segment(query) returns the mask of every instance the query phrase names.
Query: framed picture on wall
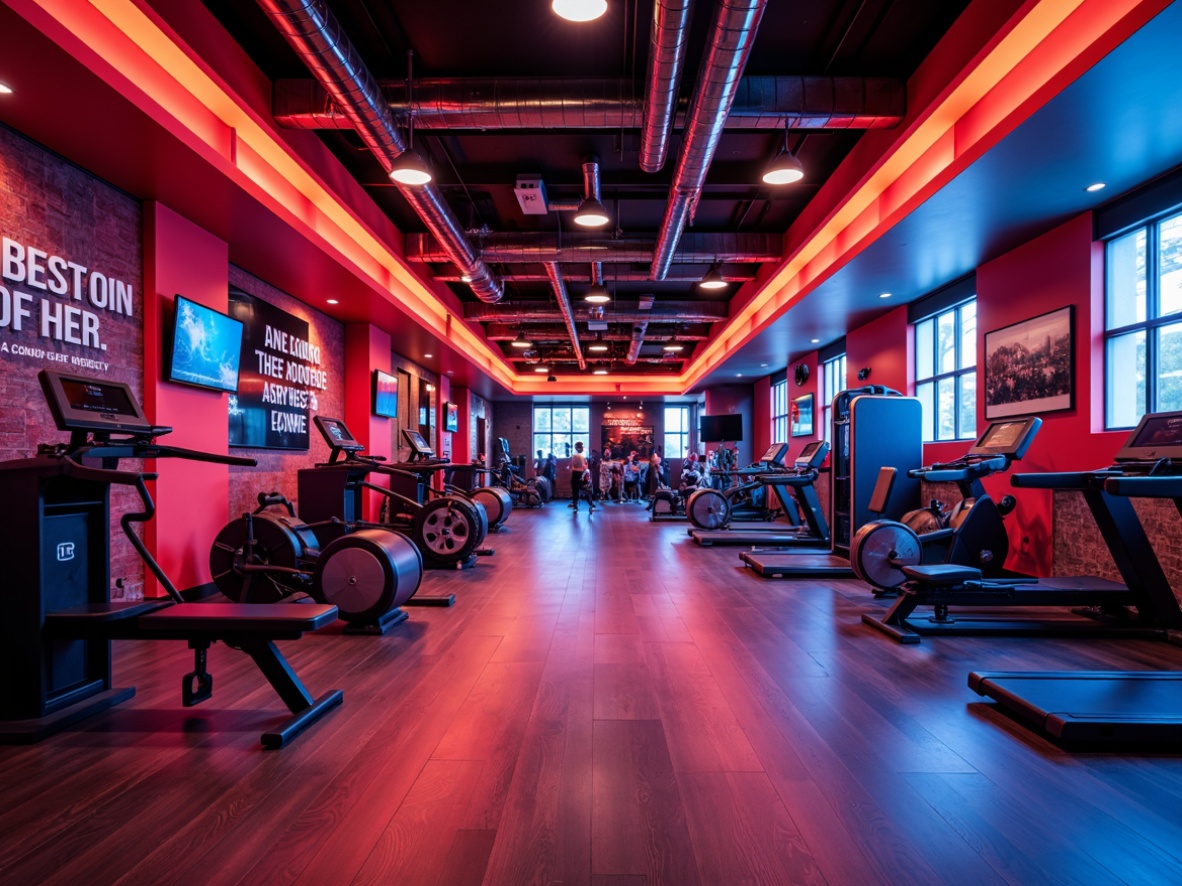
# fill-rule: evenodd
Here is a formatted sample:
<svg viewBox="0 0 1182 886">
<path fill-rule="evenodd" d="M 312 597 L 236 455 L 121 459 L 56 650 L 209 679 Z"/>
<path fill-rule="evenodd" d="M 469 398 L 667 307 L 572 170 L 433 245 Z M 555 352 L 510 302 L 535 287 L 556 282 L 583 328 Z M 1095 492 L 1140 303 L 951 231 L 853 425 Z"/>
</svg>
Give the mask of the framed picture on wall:
<svg viewBox="0 0 1182 886">
<path fill-rule="evenodd" d="M 814 393 L 809 393 L 793 399 L 791 406 L 791 436 L 795 437 L 804 436 L 812 436 L 814 432 Z"/>
<path fill-rule="evenodd" d="M 458 431 L 458 404 L 450 403 L 446 403 L 446 417 L 444 431 L 454 432 Z"/>
<path fill-rule="evenodd" d="M 989 420 L 1021 415 L 1067 410 L 1074 407 L 1074 307 L 1071 305 L 986 333 L 984 382 L 985 418 Z"/>
</svg>

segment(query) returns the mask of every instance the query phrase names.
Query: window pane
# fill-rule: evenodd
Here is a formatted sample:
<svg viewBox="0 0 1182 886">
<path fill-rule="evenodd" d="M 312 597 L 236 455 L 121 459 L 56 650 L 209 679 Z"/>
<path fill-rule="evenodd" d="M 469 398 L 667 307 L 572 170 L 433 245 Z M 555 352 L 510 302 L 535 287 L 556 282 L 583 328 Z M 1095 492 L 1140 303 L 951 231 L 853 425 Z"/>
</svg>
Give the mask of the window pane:
<svg viewBox="0 0 1182 886">
<path fill-rule="evenodd" d="M 976 438 L 976 374 L 974 370 L 959 376 L 959 435 L 963 438 Z"/>
<path fill-rule="evenodd" d="M 584 454 L 589 456 L 590 450 L 590 444 L 589 435 L 585 431 L 584 433 L 572 435 L 572 444 L 575 442 L 582 442 L 584 447 Z"/>
<path fill-rule="evenodd" d="M 678 433 L 682 430 L 681 421 L 681 409 L 674 407 L 665 407 L 665 426 L 666 434 Z"/>
<path fill-rule="evenodd" d="M 932 442 L 934 438 L 934 404 L 933 400 L 934 385 L 931 381 L 917 386 L 916 395 L 922 404 L 923 442 Z"/>
<path fill-rule="evenodd" d="M 974 301 L 964 305 L 959 309 L 961 326 L 960 361 L 959 368 L 963 369 L 976 366 L 977 323 L 976 316 L 976 305 Z"/>
<path fill-rule="evenodd" d="M 955 439 L 956 435 L 955 421 L 956 417 L 956 379 L 952 377 L 940 379 L 937 383 L 937 440 L 948 440 Z"/>
<path fill-rule="evenodd" d="M 1157 351 L 1158 365 L 1157 401 L 1154 411 L 1169 411 L 1182 410 L 1182 323 L 1165 326 L 1158 331 Z"/>
<path fill-rule="evenodd" d="M 553 451 L 551 437 L 548 433 L 535 433 L 534 438 L 534 446 L 535 452 L 540 449 L 544 457 L 548 455 Z"/>
<path fill-rule="evenodd" d="M 1160 269 L 1159 316 L 1170 314 L 1182 310 L 1182 215 L 1161 222 L 1159 243 Z"/>
<path fill-rule="evenodd" d="M 1146 336 L 1143 330 L 1109 339 L 1107 347 L 1107 387 L 1106 392 L 1107 418 L 1106 425 L 1111 428 L 1134 427 L 1143 413 L 1146 400 Z"/>
<path fill-rule="evenodd" d="M 915 330 L 916 379 L 921 380 L 932 377 L 935 373 L 933 364 L 934 358 L 934 344 L 933 340 L 934 326 L 934 321 L 929 319 L 916 324 Z"/>
<path fill-rule="evenodd" d="M 835 386 L 832 393 L 836 394 L 845 389 L 847 376 L 847 362 L 846 355 L 844 354 L 836 359 L 836 374 L 834 382 Z"/>
<path fill-rule="evenodd" d="M 937 317 L 937 365 L 939 373 L 951 372 L 956 369 L 955 358 L 956 343 L 955 334 L 955 311 L 950 311 Z"/>
<path fill-rule="evenodd" d="M 551 427 L 551 412 L 549 408 L 536 408 L 534 412 L 534 431 L 549 431 Z"/>
<path fill-rule="evenodd" d="M 831 418 L 832 408 L 826 405 L 822 410 L 822 431 L 823 439 L 832 443 L 832 433 Z"/>
<path fill-rule="evenodd" d="M 560 432 L 569 434 L 571 427 L 571 414 L 569 409 L 564 409 L 556 408 L 552 410 L 551 428 L 556 434 Z"/>
<path fill-rule="evenodd" d="M 569 458 L 572 453 L 572 447 L 573 441 L 570 434 L 561 434 L 555 433 L 552 436 L 553 451 L 557 459 Z"/>
<path fill-rule="evenodd" d="M 589 430 L 589 408 L 583 407 L 581 408 L 576 408 L 572 410 L 572 430 L 576 432 L 581 432 L 585 435 Z"/>
<path fill-rule="evenodd" d="M 1115 329 L 1146 320 L 1146 228 L 1110 242 L 1107 247 L 1106 328 Z"/>
</svg>

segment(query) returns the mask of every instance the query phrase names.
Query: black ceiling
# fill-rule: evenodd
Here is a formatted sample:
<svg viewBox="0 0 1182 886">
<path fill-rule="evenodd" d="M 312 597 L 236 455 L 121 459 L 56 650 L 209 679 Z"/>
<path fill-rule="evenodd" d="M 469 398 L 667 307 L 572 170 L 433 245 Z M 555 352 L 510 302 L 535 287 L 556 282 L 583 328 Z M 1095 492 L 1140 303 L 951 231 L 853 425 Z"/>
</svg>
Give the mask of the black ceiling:
<svg viewBox="0 0 1182 886">
<path fill-rule="evenodd" d="M 402 81 L 406 77 L 408 48 L 414 51 L 414 77 L 501 77 L 622 78 L 642 97 L 654 3 L 649 0 L 610 0 L 608 14 L 593 23 L 575 24 L 556 17 L 545 0 L 499 4 L 461 0 L 428 3 L 421 0 L 331 0 L 328 5 L 378 81 Z M 655 234 L 663 215 L 681 135 L 675 131 L 664 169 L 651 175 L 638 166 L 639 130 L 454 131 L 418 130 L 414 145 L 429 158 L 441 187 L 462 225 L 495 232 L 572 230 L 569 213 L 526 216 L 520 211 L 512 189 L 519 174 L 540 174 L 550 199 L 576 200 L 582 195 L 581 158 L 596 154 L 600 160 L 603 198 L 620 236 Z M 969 2 L 965 0 L 800 0 L 767 4 L 745 75 L 816 75 L 908 78 Z M 783 233 L 856 142 L 860 133 L 846 130 L 792 130 L 787 141 L 804 163 L 807 178 L 799 184 L 775 190 L 759 181 L 760 173 L 785 143 L 782 132 L 727 130 L 722 137 L 690 232 Z M 203 0 L 269 78 L 310 78 L 307 70 L 256 3 L 241 0 Z M 320 136 L 403 232 L 420 232 L 426 229 L 353 132 L 324 130 Z M 740 284 L 710 296 L 686 279 L 706 273 L 708 266 L 677 265 L 680 282 L 618 279 L 624 275 L 644 278 L 648 262 L 604 266 L 604 281 L 620 303 L 651 293 L 660 301 L 706 301 L 733 296 Z M 646 342 L 636 367 L 623 366 L 630 324 L 612 324 L 612 372 L 676 372 L 689 348 L 675 362 L 662 356 L 660 337 Z M 681 96 L 690 96 L 715 5 L 699 0 L 693 11 Z M 540 264 L 527 269 L 536 280 L 507 280 L 504 304 L 544 307 L 554 300 Z M 538 344 L 540 359 L 559 373 L 574 370 L 564 332 Z M 706 323 L 678 323 L 664 330 L 692 345 L 710 332 Z M 585 283 L 569 286 L 577 317 L 582 317 Z M 478 304 L 467 285 L 449 284 L 465 302 Z M 734 277 L 752 276 L 755 267 L 725 268 Z M 580 339 L 594 337 L 579 323 Z M 605 319 L 613 320 L 613 305 L 606 306 Z M 520 357 L 501 342 L 509 359 Z"/>
</svg>

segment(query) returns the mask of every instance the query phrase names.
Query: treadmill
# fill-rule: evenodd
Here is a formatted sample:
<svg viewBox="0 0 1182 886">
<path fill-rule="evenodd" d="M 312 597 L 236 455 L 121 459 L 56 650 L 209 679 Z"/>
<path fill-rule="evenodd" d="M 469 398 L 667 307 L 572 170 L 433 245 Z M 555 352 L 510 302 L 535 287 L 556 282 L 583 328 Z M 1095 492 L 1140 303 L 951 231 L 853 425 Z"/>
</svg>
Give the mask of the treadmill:
<svg viewBox="0 0 1182 886">
<path fill-rule="evenodd" d="M 1175 744 L 1182 739 L 1182 673 L 1174 671 L 1096 671 L 1002 672 L 980 671 L 969 674 L 969 687 L 1033 728 L 1061 742 L 1085 744 L 1148 745 Z M 1144 416 L 1114 466 L 1102 483 L 1105 494 L 1118 497 L 1171 499 L 1182 515 L 1182 411 Z"/>
<path fill-rule="evenodd" d="M 833 514 L 829 546 L 778 548 L 767 542 L 754 541 L 755 548 L 739 553 L 743 564 L 765 578 L 854 578 L 854 572 L 849 557 L 851 537 L 865 522 L 884 516 L 895 518 L 918 505 L 919 480 L 906 476 L 911 469 L 920 467 L 922 456 L 922 409 L 919 401 L 881 387 L 873 386 L 840 392 L 833 401 L 833 455 L 830 476 L 830 498 Z M 897 468 L 892 473 L 880 470 L 888 466 Z"/>
<path fill-rule="evenodd" d="M 829 444 L 825 441 L 815 441 L 807 444 L 795 461 L 792 469 L 787 471 L 766 471 L 755 478 L 775 500 L 781 510 L 790 517 L 796 517 L 798 502 L 804 517 L 804 523 L 781 522 L 765 523 L 730 523 L 726 528 L 716 529 L 691 528 L 689 535 L 698 546 L 729 545 L 811 546 L 820 550 L 828 548 L 830 532 L 815 487 L 818 472 L 829 451 Z M 795 503 L 785 495 L 785 490 L 791 490 Z"/>
</svg>

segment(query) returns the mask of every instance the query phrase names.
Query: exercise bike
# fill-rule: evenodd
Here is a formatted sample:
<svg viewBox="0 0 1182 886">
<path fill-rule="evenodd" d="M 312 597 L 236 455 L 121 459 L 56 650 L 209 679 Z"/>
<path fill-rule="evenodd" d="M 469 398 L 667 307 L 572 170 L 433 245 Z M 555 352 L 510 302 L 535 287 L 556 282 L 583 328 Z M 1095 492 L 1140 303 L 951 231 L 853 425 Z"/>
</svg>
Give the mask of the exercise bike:
<svg viewBox="0 0 1182 886">
<path fill-rule="evenodd" d="M 897 591 L 908 579 L 903 569 L 925 563 L 943 563 L 974 567 L 989 578 L 1003 573 L 1009 543 L 1003 519 L 1017 506 L 1013 496 L 1007 495 L 995 502 L 983 487 L 983 478 L 1005 471 L 1023 458 L 1041 427 L 1041 418 L 993 422 L 961 459 L 910 470 L 907 476 L 931 482 L 954 482 L 963 497 L 948 514 L 936 500 L 927 507 L 909 512 L 899 521 L 878 519 L 866 523 L 855 533 L 851 546 L 851 564 L 856 576 L 872 585 L 876 594 Z M 881 472 L 894 474 L 895 468 L 884 467 Z"/>
<path fill-rule="evenodd" d="M 701 487 L 689 495 L 685 505 L 686 514 L 692 524 L 701 529 L 712 530 L 725 528 L 736 515 L 770 522 L 779 512 L 766 506 L 766 487 L 758 479 L 770 473 L 786 471 L 785 460 L 790 447 L 788 443 L 773 443 L 754 467 L 723 473 L 712 473 L 711 478 L 721 476 L 736 479 L 737 483 L 721 491 L 710 487 Z M 799 525 L 799 519 L 794 510 L 785 514 L 791 526 Z"/>
</svg>

